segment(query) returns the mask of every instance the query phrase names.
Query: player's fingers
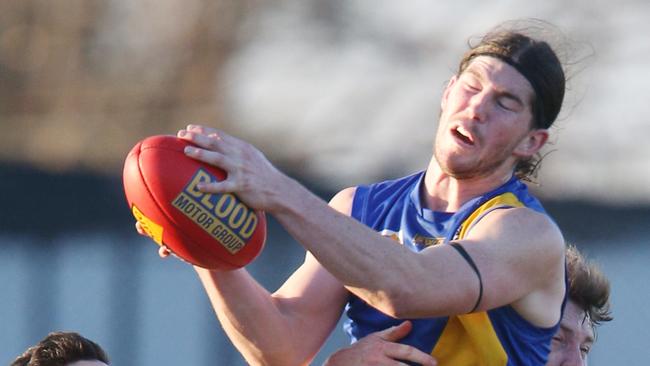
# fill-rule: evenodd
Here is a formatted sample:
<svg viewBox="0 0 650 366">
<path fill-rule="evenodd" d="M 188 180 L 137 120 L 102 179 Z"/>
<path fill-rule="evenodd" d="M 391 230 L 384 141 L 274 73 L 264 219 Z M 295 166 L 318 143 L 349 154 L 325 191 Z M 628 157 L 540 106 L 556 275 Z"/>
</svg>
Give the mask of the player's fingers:
<svg viewBox="0 0 650 366">
<path fill-rule="evenodd" d="M 161 245 L 158 251 L 158 253 L 161 258 L 165 258 L 172 254 L 172 253 L 168 248 L 167 246 L 163 245 Z"/>
<path fill-rule="evenodd" d="M 207 150 L 199 148 L 192 146 L 186 146 L 184 150 L 185 155 L 192 158 L 206 163 L 223 169 L 226 171 L 231 171 L 235 169 L 235 165 L 231 158 L 226 155 L 216 151 Z"/>
<path fill-rule="evenodd" d="M 137 232 L 141 235 L 147 235 L 142 226 L 140 222 L 136 221 L 135 226 Z"/>
<path fill-rule="evenodd" d="M 197 187 L 200 191 L 208 193 L 217 193 L 215 194 L 224 193 L 228 193 L 237 192 L 237 185 L 232 179 L 227 179 L 222 181 L 216 182 L 201 182 L 197 184 Z"/>
<path fill-rule="evenodd" d="M 221 131 L 215 128 L 210 127 L 202 125 L 194 124 L 188 124 L 185 129 L 185 130 L 198 133 L 200 134 L 204 134 L 206 135 L 216 133 L 220 133 Z"/>
<path fill-rule="evenodd" d="M 190 157 L 209 164 L 223 169 L 227 172 L 235 171 L 235 163 L 225 155 L 217 152 L 200 149 L 195 147 L 187 146 L 185 149 L 185 154 Z M 212 193 L 220 193 L 235 192 L 237 189 L 237 185 L 232 176 L 229 173 L 225 180 L 216 182 L 201 182 L 197 184 L 197 188 L 203 192 Z"/>
<path fill-rule="evenodd" d="M 435 359 L 430 355 L 421 351 L 414 347 L 407 345 L 396 343 L 391 343 L 384 346 L 384 354 L 389 357 L 393 359 L 406 361 L 413 362 L 420 364 L 424 366 L 436 366 L 437 364 Z"/>
<path fill-rule="evenodd" d="M 215 129 L 210 129 L 205 127 L 191 129 L 178 130 L 177 137 L 190 142 L 200 147 L 210 150 L 223 152 L 226 151 L 232 152 L 233 151 L 238 151 L 241 147 L 242 141 L 223 132 Z"/>
<path fill-rule="evenodd" d="M 388 341 L 394 342 L 398 341 L 403 338 L 411 331 L 412 327 L 412 323 L 408 320 L 403 322 L 396 326 L 391 327 L 378 333 L 381 338 Z"/>
<path fill-rule="evenodd" d="M 177 133 L 177 137 L 186 141 L 190 142 L 195 145 L 202 148 L 214 151 L 223 151 L 223 144 L 220 136 L 216 134 L 202 134 L 195 131 L 179 130 Z"/>
</svg>

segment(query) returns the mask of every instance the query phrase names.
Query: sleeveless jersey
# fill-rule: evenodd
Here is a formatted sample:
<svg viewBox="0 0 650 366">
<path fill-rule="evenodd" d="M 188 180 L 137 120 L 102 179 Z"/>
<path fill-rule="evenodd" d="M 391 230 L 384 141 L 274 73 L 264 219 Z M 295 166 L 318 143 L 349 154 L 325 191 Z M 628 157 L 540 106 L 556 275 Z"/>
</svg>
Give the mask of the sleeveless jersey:
<svg viewBox="0 0 650 366">
<path fill-rule="evenodd" d="M 539 212 L 545 213 L 539 201 L 528 193 L 527 186 L 515 177 L 497 189 L 475 198 L 466 203 L 455 213 L 437 212 L 421 207 L 420 194 L 424 171 L 401 179 L 357 187 L 353 202 L 351 216 L 385 236 L 390 237 L 413 251 L 418 252 L 431 245 L 447 243 L 451 240 L 462 239 L 469 229 L 486 214 L 496 209 L 518 207 L 528 207 Z M 510 305 L 485 311 L 448 317 L 413 319 L 413 330 L 399 342 L 416 347 L 422 351 L 433 355 L 441 366 L 468 366 L 472 365 L 497 366 L 544 365 L 550 350 L 550 342 L 560 323 L 550 328 L 538 328 L 519 315 Z M 386 315 L 372 307 L 356 296 L 351 295 L 346 308 L 347 318 L 343 328 L 350 336 L 353 342 L 373 332 L 385 329 L 403 321 Z"/>
</svg>

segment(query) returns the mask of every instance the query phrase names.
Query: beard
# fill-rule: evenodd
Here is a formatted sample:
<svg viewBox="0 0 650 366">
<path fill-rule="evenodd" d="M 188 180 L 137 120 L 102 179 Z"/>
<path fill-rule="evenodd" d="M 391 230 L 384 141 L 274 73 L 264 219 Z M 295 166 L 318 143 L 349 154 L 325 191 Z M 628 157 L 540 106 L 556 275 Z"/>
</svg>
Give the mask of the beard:
<svg viewBox="0 0 650 366">
<path fill-rule="evenodd" d="M 492 174 L 505 164 L 508 164 L 508 159 L 511 155 L 510 150 L 505 146 L 495 149 L 492 153 L 483 155 L 474 159 L 468 156 L 464 156 L 458 153 L 445 153 L 435 145 L 434 150 L 434 157 L 439 167 L 445 174 L 458 180 L 471 180 L 486 177 Z"/>
</svg>

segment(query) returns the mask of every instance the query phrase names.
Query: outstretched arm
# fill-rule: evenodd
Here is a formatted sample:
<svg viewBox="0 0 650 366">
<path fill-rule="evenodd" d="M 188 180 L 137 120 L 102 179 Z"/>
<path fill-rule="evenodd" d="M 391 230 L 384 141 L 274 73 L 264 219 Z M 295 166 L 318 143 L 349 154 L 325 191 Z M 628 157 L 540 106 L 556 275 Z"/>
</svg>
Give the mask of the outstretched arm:
<svg viewBox="0 0 650 366">
<path fill-rule="evenodd" d="M 355 189 L 342 190 L 331 202 L 335 210 L 295 181 L 274 168 L 259 151 L 249 144 L 216 130 L 198 126 L 190 126 L 178 135 L 202 147 L 187 150 L 189 156 L 220 167 L 228 171 L 228 178 L 222 182 L 212 183 L 198 188 L 210 192 L 234 192 L 249 205 L 269 212 L 331 273 L 352 292 L 382 311 L 397 318 L 440 316 L 463 313 L 471 310 L 478 296 L 479 284 L 476 274 L 451 246 L 434 246 L 415 254 L 338 211 L 349 212 Z M 486 309 L 511 304 L 528 320 L 539 326 L 550 326 L 558 320 L 564 289 L 563 275 L 564 243 L 557 227 L 546 217 L 525 208 L 493 211 L 481 220 L 462 243 L 480 270 L 483 278 L 484 294 L 478 309 Z"/>
<path fill-rule="evenodd" d="M 295 205 L 296 211 L 281 211 L 275 216 L 293 236 L 317 257 L 320 262 L 352 292 L 383 312 L 399 318 L 442 316 L 469 312 L 473 307 L 479 294 L 479 283 L 476 274 L 455 249 L 447 245 L 432 246 L 419 253 L 415 253 L 359 223 L 324 207 L 317 198 L 305 193 Z M 493 211 L 476 224 L 465 239 L 459 242 L 473 259 L 480 271 L 483 283 L 483 295 L 478 309 L 483 310 L 511 304 L 527 319 L 538 326 L 551 326 L 560 319 L 560 306 L 564 293 L 564 242 L 558 229 L 546 216 L 525 208 Z M 331 204 L 338 207 L 351 205 L 354 189 L 346 189 L 332 199 Z M 312 236 L 322 241 L 309 240 Z"/>
</svg>

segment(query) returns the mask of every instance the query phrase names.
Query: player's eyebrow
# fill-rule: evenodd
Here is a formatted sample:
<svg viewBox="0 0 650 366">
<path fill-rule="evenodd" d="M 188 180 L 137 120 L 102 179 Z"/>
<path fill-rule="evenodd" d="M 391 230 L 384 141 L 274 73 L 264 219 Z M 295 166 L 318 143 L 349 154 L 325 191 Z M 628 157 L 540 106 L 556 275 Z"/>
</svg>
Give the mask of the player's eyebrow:
<svg viewBox="0 0 650 366">
<path fill-rule="evenodd" d="M 561 329 L 565 332 L 572 334 L 574 333 L 573 329 L 565 325 L 561 324 L 560 325 L 560 329 Z"/>
<path fill-rule="evenodd" d="M 524 108 L 525 104 L 520 97 L 513 93 L 498 87 L 494 86 L 495 91 L 499 97 L 504 97 L 512 100 L 517 103 Z M 469 68 L 464 71 L 476 78 L 480 81 L 485 82 L 486 78 L 483 74 L 472 68 Z"/>
</svg>

